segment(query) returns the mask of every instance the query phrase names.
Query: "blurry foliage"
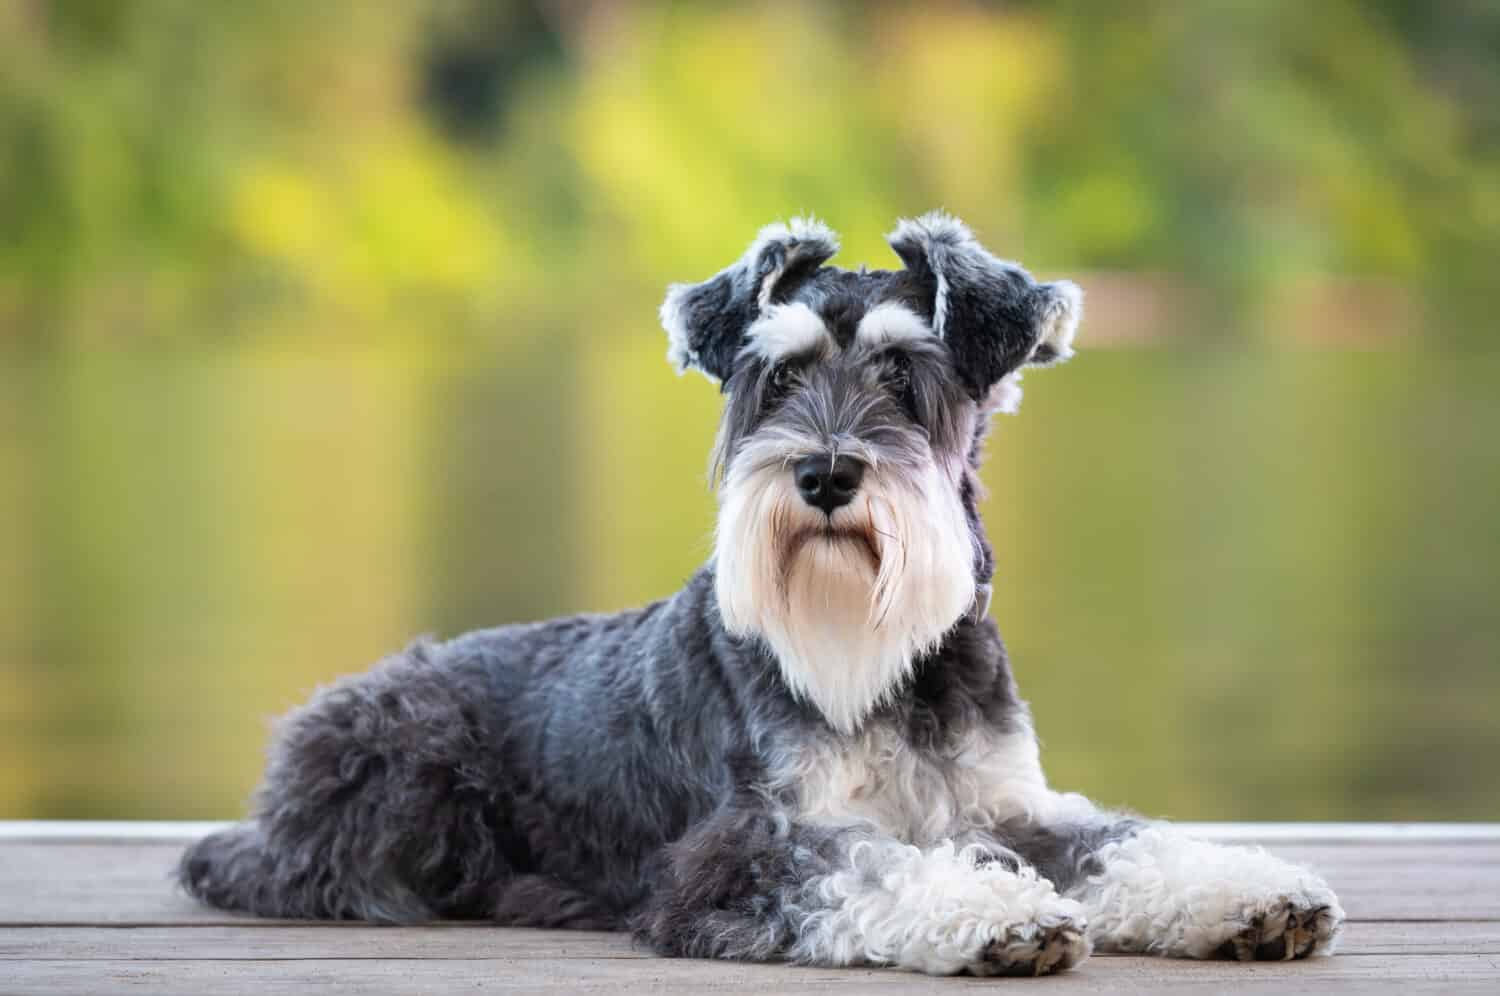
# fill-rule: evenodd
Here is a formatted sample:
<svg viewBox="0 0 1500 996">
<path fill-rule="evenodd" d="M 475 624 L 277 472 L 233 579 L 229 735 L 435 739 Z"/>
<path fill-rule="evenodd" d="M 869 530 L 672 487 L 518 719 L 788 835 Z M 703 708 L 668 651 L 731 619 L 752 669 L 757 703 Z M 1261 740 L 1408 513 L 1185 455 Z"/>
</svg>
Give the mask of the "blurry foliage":
<svg viewBox="0 0 1500 996">
<path fill-rule="evenodd" d="M 1494 818 L 1498 808 L 1500 540 L 1493 270 L 1500 243 L 1500 7 L 1483 0 L 760 4 L 324 0 L 14 0 L 0 5 L 0 759 L 0 816 L 230 817 L 256 781 L 267 721 L 337 674 L 357 670 L 411 638 L 570 612 L 617 609 L 671 592 L 709 553 L 714 506 L 704 475 L 719 397 L 705 382 L 671 378 L 654 312 L 665 283 L 715 272 L 773 218 L 815 211 L 844 235 L 843 264 L 894 265 L 883 238 L 896 218 L 943 205 L 968 221 L 998 253 L 1081 279 L 1093 299 L 1078 361 L 1028 381 L 1025 411 L 991 436 L 985 515 L 1000 562 L 994 606 L 1038 721 L 1053 782 L 1158 815 L 1210 818 Z M 1135 349 L 1098 348 L 1108 336 L 1156 340 Z"/>
<path fill-rule="evenodd" d="M 1177 272 L 1244 305 L 1278 284 L 1318 274 L 1371 277 L 1418 286 L 1451 306 L 1476 309 L 1500 241 L 1500 84 L 1495 67 L 1500 16 L 1486 3 L 1249 2 L 735 6 L 440 0 L 426 4 L 275 0 L 250 5 L 190 0 L 20 0 L 0 17 L 0 335 L 41 340 L 171 335 L 219 336 L 263 323 L 278 309 L 359 320 L 360 335 L 414 316 L 495 322 L 519 304 L 578 304 L 578 293 L 608 295 L 599 271 L 642 286 L 701 273 L 735 252 L 765 220 L 812 209 L 845 233 L 848 258 L 890 263 L 880 239 L 895 217 L 943 204 L 1008 253 L 1041 268 L 1112 268 Z"/>
</svg>

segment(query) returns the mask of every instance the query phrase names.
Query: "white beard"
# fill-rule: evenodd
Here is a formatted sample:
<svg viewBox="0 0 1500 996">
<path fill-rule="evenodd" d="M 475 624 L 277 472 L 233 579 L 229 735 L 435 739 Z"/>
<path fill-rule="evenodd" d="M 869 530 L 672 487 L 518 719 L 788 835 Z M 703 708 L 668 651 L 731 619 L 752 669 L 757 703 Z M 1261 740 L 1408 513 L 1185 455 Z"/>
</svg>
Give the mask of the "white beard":
<svg viewBox="0 0 1500 996">
<path fill-rule="evenodd" d="M 716 537 L 716 582 L 719 607 L 727 629 L 735 635 L 758 635 L 768 644 L 792 693 L 814 705 L 837 731 L 851 734 L 909 676 L 915 657 L 932 649 L 974 603 L 973 547 L 954 476 L 930 465 L 910 485 L 871 466 L 854 501 L 836 511 L 831 522 L 801 500 L 786 470 L 774 465 L 739 477 L 730 469 Z"/>
</svg>

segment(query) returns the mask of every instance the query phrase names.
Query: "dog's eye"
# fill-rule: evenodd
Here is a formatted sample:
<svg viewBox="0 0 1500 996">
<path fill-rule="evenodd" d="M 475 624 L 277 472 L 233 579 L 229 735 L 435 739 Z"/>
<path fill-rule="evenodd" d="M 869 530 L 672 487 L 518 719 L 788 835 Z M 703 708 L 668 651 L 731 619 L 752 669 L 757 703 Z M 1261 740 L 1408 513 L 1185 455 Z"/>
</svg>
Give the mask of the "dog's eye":
<svg viewBox="0 0 1500 996">
<path fill-rule="evenodd" d="M 760 412 L 763 417 L 778 408 L 790 391 L 796 376 L 796 369 L 789 363 L 782 361 L 773 366 L 767 375 L 764 390 L 761 396 Z"/>
<path fill-rule="evenodd" d="M 790 387 L 796 373 L 791 364 L 784 361 L 776 364 L 773 368 L 770 375 L 770 383 L 774 393 L 783 393 Z"/>
<path fill-rule="evenodd" d="M 911 381 L 911 363 L 909 357 L 899 351 L 889 354 L 888 364 L 882 376 L 882 380 L 892 393 L 903 399 L 909 390 Z"/>
</svg>

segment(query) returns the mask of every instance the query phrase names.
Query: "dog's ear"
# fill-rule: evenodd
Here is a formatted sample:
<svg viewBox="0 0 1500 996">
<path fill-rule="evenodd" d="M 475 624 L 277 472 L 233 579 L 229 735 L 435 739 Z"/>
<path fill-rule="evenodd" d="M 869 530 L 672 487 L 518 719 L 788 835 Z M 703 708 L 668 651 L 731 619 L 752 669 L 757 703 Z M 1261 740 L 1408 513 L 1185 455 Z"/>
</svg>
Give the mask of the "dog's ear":
<svg viewBox="0 0 1500 996">
<path fill-rule="evenodd" d="M 668 357 L 680 373 L 693 366 L 716 382 L 728 381 L 745 340 L 746 331 L 767 306 L 789 299 L 798 286 L 839 250 L 836 234 L 815 219 L 798 219 L 765 227 L 740 259 L 702 284 L 672 284 L 661 307 L 660 318 L 669 338 Z"/>
<path fill-rule="evenodd" d="M 1072 356 L 1071 343 L 1082 313 L 1082 291 L 1070 281 L 1038 283 L 1019 265 L 998 259 L 982 247 L 960 221 L 942 212 L 933 212 L 919 218 L 902 220 L 887 239 L 933 306 L 933 331 L 947 344 L 966 388 L 978 402 L 990 399 L 992 408 L 1012 411 L 1020 396 L 1015 384 L 1022 366 L 1055 364 Z"/>
</svg>

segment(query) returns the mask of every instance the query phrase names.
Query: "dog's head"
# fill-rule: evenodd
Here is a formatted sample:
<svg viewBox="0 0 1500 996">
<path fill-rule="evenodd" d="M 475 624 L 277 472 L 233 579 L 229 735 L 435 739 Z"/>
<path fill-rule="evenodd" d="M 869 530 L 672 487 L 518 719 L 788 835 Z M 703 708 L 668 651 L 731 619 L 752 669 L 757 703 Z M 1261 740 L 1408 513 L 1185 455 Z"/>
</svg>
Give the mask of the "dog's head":
<svg viewBox="0 0 1500 996">
<path fill-rule="evenodd" d="M 905 267 L 895 271 L 848 271 L 825 265 L 839 249 L 834 233 L 813 220 L 766 227 L 741 259 L 703 283 L 672 286 L 660 312 L 670 340 L 669 357 L 680 371 L 693 366 L 720 384 L 727 398 L 713 461 L 721 497 L 715 556 L 718 603 L 728 630 L 765 641 L 793 690 L 816 705 L 835 728 L 851 732 L 966 613 L 983 614 L 993 564 L 977 513 L 979 449 L 989 414 L 1016 410 L 1022 368 L 1066 360 L 1081 312 L 1081 292 L 1071 282 L 1037 283 L 1023 268 L 990 255 L 958 220 L 938 213 L 900 223 L 888 239 Z"/>
</svg>

